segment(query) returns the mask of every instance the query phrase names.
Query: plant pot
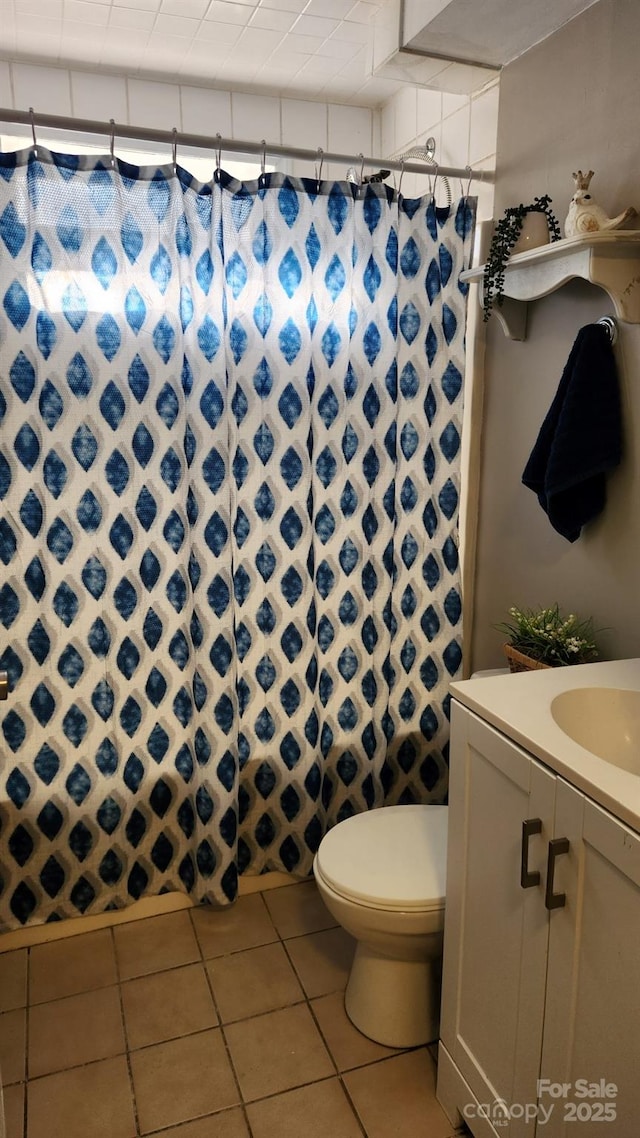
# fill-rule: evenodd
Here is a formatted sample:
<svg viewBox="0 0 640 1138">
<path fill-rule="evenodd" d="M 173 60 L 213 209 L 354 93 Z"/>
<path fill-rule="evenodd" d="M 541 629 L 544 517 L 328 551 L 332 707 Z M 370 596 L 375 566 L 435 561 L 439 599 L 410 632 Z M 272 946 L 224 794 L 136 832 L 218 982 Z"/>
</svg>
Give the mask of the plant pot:
<svg viewBox="0 0 640 1138">
<path fill-rule="evenodd" d="M 510 645 L 505 643 L 503 649 L 508 661 L 510 672 L 514 673 L 535 670 L 549 669 L 552 666 L 533 658 L 517 650 Z"/>
<path fill-rule="evenodd" d="M 550 240 L 549 227 L 546 214 L 540 211 L 532 210 L 524 216 L 519 237 L 511 252 L 513 255 L 546 245 Z"/>
</svg>

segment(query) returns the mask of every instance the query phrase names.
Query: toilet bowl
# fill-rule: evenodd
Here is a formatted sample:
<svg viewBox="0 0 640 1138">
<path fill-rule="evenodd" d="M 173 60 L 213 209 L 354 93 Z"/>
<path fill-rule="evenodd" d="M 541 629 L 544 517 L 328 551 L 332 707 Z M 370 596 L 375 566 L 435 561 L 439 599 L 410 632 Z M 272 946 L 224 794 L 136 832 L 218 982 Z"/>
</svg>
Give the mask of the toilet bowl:
<svg viewBox="0 0 640 1138">
<path fill-rule="evenodd" d="M 326 906 L 341 926 L 356 939 L 357 945 L 345 995 L 345 1009 L 352 1022 L 365 1036 L 391 1047 L 415 1046 L 438 1039 L 441 969 L 445 900 L 448 807 L 441 806 L 405 805 L 377 809 L 348 818 L 329 831 L 321 843 L 312 865 L 317 885 Z"/>
</svg>

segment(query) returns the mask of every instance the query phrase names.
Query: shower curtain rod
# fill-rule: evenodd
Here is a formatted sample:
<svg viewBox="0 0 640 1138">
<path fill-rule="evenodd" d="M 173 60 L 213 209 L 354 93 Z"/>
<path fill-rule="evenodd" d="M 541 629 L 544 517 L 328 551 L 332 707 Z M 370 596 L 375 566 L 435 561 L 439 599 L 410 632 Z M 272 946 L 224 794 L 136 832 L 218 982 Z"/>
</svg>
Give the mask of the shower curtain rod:
<svg viewBox="0 0 640 1138">
<path fill-rule="evenodd" d="M 211 137 L 182 131 L 143 128 L 72 117 L 12 110 L 0 107 L 0 122 L 94 134 L 106 135 L 109 140 L 113 137 L 209 150 L 215 152 L 226 151 L 245 154 L 270 155 L 319 163 L 327 162 L 351 165 L 358 163 L 363 167 L 459 178 L 466 181 L 495 182 L 494 171 L 473 171 L 471 167 L 461 168 L 420 163 L 350 154 L 283 146 L 262 140 L 258 142 L 224 138 L 218 135 Z"/>
</svg>

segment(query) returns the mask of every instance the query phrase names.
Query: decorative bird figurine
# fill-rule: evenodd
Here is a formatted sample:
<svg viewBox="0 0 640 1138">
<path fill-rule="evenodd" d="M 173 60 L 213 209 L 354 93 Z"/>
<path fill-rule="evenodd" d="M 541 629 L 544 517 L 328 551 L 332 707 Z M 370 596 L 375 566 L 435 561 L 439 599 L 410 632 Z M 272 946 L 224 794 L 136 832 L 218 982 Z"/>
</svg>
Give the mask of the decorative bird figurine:
<svg viewBox="0 0 640 1138">
<path fill-rule="evenodd" d="M 564 225 L 565 237 L 571 237 L 618 228 L 631 218 L 636 216 L 636 211 L 632 206 L 614 218 L 609 218 L 602 207 L 597 203 L 589 192 L 589 185 L 594 173 L 591 169 L 585 174 L 579 170 L 572 174 L 575 186 L 575 192 L 572 198 Z"/>
</svg>

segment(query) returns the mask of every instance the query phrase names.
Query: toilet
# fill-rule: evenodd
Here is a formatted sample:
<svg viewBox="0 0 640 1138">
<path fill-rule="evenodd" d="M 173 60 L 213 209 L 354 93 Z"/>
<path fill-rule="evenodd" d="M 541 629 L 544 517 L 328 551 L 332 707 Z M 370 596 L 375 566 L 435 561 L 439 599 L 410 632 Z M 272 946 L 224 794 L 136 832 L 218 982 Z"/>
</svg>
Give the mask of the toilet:
<svg viewBox="0 0 640 1138">
<path fill-rule="evenodd" d="M 385 807 L 356 815 L 337 824 L 323 839 L 314 860 L 313 869 L 319 892 L 335 920 L 358 941 L 345 995 L 345 1008 L 352 1023 L 367 1037 L 390 1047 L 411 1047 L 438 1039 L 439 1029 L 440 984 L 445 903 L 448 808 L 444 806 L 410 805 Z"/>
</svg>

